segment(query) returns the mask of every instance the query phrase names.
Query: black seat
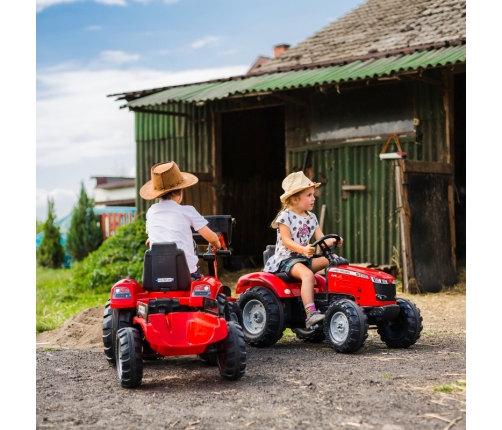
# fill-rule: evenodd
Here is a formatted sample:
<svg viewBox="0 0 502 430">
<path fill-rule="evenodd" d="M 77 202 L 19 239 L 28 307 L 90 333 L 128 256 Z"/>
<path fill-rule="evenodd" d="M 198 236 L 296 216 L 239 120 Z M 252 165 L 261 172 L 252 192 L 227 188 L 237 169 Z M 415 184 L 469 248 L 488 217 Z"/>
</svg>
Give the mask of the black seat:
<svg viewBox="0 0 502 430">
<path fill-rule="evenodd" d="M 151 249 L 145 251 L 143 271 L 143 288 L 148 291 L 155 292 L 180 291 L 189 291 L 191 286 L 192 279 L 188 267 L 184 251 L 177 248 L 176 243 L 153 243 Z"/>
<path fill-rule="evenodd" d="M 269 258 L 273 255 L 274 255 L 276 246 L 274 245 L 268 245 L 267 244 L 266 249 L 263 253 L 264 264 L 264 268 Z M 282 280 L 286 283 L 296 283 L 301 282 L 285 273 L 281 272 L 278 272 L 273 274 Z"/>
</svg>

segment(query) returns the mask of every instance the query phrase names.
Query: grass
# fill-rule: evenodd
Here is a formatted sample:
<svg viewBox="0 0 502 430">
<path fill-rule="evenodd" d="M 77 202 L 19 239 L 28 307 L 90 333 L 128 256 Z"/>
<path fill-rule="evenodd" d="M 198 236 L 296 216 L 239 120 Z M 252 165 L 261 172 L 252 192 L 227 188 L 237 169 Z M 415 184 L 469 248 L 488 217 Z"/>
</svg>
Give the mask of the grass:
<svg viewBox="0 0 502 430">
<path fill-rule="evenodd" d="M 448 393 L 457 392 L 461 392 L 465 390 L 466 386 L 466 382 L 464 381 L 456 381 L 454 384 L 434 386 L 434 391 L 438 391 Z"/>
<path fill-rule="evenodd" d="M 52 330 L 60 326 L 69 318 L 89 308 L 103 305 L 109 297 L 109 293 L 99 293 L 87 292 L 76 294 L 70 292 L 70 285 L 74 271 L 72 268 L 66 269 L 49 269 L 37 267 L 36 274 L 36 334 L 40 333 L 44 331 Z"/>
</svg>

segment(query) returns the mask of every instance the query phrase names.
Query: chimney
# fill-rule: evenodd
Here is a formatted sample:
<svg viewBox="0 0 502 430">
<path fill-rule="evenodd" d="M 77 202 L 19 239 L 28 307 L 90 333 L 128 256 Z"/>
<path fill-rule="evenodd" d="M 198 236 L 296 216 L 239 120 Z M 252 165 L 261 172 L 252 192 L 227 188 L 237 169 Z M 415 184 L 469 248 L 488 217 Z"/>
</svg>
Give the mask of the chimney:
<svg viewBox="0 0 502 430">
<path fill-rule="evenodd" d="M 274 58 L 276 58 L 281 54 L 286 51 L 287 51 L 290 46 L 291 45 L 285 44 L 274 45 Z"/>
</svg>

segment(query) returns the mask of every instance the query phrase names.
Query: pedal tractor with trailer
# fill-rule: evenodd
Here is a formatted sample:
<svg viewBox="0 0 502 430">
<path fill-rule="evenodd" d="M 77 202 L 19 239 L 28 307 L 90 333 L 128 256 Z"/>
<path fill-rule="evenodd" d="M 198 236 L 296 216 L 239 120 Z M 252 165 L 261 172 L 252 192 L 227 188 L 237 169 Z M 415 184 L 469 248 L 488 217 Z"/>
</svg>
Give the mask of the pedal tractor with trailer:
<svg viewBox="0 0 502 430">
<path fill-rule="evenodd" d="M 123 387 L 132 388 L 141 385 L 143 372 L 143 360 L 153 360 L 163 357 L 174 356 L 197 355 L 204 363 L 218 366 L 221 377 L 227 380 L 238 380 L 244 375 L 246 367 L 246 346 L 239 321 L 241 317 L 235 297 L 231 297 L 231 290 L 219 280 L 217 271 L 218 255 L 224 256 L 231 255 L 227 247 L 230 243 L 234 219 L 227 215 L 206 217 L 209 227 L 218 234 L 223 249 L 213 254 L 209 245 L 205 253 L 199 253 L 197 244 L 208 244 L 198 233 L 193 232 L 194 252 L 207 263 L 208 275 L 196 281 L 192 281 L 183 250 L 177 249 L 176 243 L 154 243 L 150 249 L 145 251 L 142 284 L 131 278 L 121 279 L 111 289 L 110 298 L 106 304 L 102 324 L 102 335 L 106 359 L 112 366 L 116 366 L 118 378 Z"/>
<path fill-rule="evenodd" d="M 420 311 L 413 302 L 404 298 L 397 298 L 395 278 L 391 275 L 380 270 L 350 265 L 345 258 L 332 256 L 337 243 L 331 248 L 324 242 L 331 237 L 340 240 L 339 235 L 329 234 L 315 241 L 312 245 L 320 247 L 321 252 L 314 254 L 313 258 L 326 257 L 329 263 L 325 270 L 325 275 L 315 274 L 315 282 L 314 295 L 316 308 L 325 315 L 324 320 L 308 329 L 304 326 L 306 316 L 301 297 L 301 282 L 284 273 L 255 272 L 239 277 L 235 292 L 240 295 L 237 302 L 242 312 L 242 324 L 245 342 L 254 347 L 267 347 L 276 343 L 282 336 L 285 329 L 290 328 L 298 338 L 308 342 L 318 343 L 325 340 L 338 353 L 354 353 L 362 348 L 368 336 L 368 329 L 376 329 L 382 341 L 390 348 L 408 348 L 418 340 L 423 327 Z M 268 245 L 264 253 L 264 264 L 275 251 L 275 246 Z"/>
</svg>

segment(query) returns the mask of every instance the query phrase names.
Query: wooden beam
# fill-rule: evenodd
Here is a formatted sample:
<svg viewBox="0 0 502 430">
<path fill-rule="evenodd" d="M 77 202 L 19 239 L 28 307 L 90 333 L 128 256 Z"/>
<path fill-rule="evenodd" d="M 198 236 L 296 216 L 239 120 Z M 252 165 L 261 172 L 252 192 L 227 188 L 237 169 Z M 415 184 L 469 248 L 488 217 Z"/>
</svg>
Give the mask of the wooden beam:
<svg viewBox="0 0 502 430">
<path fill-rule="evenodd" d="M 452 175 L 454 171 L 454 166 L 450 164 L 446 163 L 439 163 L 422 161 L 412 160 L 399 160 L 403 161 L 402 168 L 404 173 L 421 173 L 428 174 L 426 173 L 439 174 Z"/>
<path fill-rule="evenodd" d="M 421 76 L 418 74 L 400 74 L 399 76 L 402 78 L 409 78 L 415 80 L 421 81 L 426 83 L 438 86 L 442 86 L 443 82 L 440 80 L 428 77 Z"/>
<path fill-rule="evenodd" d="M 308 108 L 310 107 L 308 103 L 302 100 L 289 96 L 279 92 L 274 92 L 270 95 L 272 96 L 288 102 L 302 106 Z"/>
<path fill-rule="evenodd" d="M 160 111 L 138 107 L 129 107 L 129 110 L 135 112 L 151 114 L 163 115 L 172 116 L 179 116 L 184 117 L 191 118 L 189 114 L 177 112 L 161 111 Z"/>
</svg>

